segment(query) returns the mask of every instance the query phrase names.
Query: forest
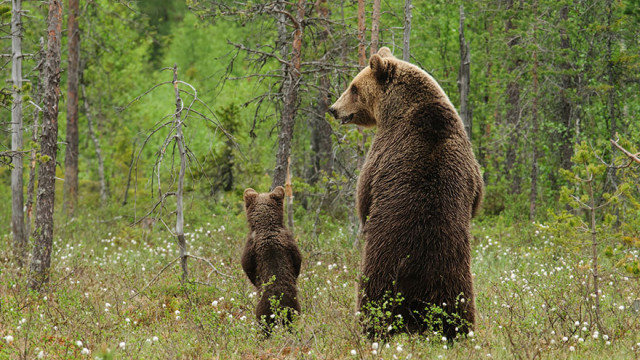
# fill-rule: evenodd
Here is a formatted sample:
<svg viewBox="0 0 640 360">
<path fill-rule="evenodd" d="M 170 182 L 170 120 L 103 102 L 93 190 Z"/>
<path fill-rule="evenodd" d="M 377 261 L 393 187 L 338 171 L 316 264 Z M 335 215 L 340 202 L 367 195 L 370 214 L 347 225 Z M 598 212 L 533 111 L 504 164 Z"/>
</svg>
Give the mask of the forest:
<svg viewBox="0 0 640 360">
<path fill-rule="evenodd" d="M 1 59 L 0 120 L 0 359 L 352 359 L 431 359 L 628 359 L 640 357 L 640 0 L 452 0 L 237 0 L 0 0 Z M 380 47 L 388 47 L 396 58 L 415 64 L 436 79 L 460 115 L 484 179 L 484 197 L 480 211 L 472 221 L 471 262 L 477 309 L 475 329 L 453 344 L 434 326 L 432 331 L 373 340 L 363 334 L 355 301 L 363 244 L 355 202 L 357 180 L 377 130 L 342 125 L 327 111 Z M 242 194 L 247 187 L 265 193 L 278 186 L 285 187 L 285 222 L 294 235 L 302 257 L 298 288 L 301 312 L 289 329 L 278 328 L 266 339 L 253 313 L 259 296 L 239 263 L 249 231 Z"/>
</svg>

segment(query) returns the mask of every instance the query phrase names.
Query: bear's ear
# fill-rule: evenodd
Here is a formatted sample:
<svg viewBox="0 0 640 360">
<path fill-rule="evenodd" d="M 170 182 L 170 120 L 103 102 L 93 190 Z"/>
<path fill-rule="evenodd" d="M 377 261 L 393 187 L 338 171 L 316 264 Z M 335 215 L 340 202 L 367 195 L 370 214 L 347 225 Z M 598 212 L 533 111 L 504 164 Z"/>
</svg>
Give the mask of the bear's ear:
<svg viewBox="0 0 640 360">
<path fill-rule="evenodd" d="M 278 186 L 271 192 L 270 196 L 272 199 L 281 200 L 284 198 L 285 194 L 285 190 L 282 186 Z"/>
<path fill-rule="evenodd" d="M 388 47 L 381 47 L 377 53 L 381 58 L 392 58 L 394 57 L 391 51 Z"/>
<path fill-rule="evenodd" d="M 389 75 L 389 62 L 377 54 L 371 56 L 369 63 L 369 66 L 375 79 L 380 83 L 384 82 L 388 79 Z"/>
<path fill-rule="evenodd" d="M 258 193 L 253 189 L 252 188 L 248 188 L 246 189 L 245 189 L 243 197 L 244 198 L 245 206 L 248 207 L 254 202 L 257 197 Z"/>
</svg>

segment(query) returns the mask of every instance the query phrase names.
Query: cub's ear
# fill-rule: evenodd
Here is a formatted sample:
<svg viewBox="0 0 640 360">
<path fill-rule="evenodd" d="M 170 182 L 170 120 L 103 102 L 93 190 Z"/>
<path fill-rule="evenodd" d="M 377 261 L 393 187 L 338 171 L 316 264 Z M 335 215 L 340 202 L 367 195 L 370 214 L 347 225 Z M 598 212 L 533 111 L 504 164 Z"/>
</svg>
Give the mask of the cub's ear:
<svg viewBox="0 0 640 360">
<path fill-rule="evenodd" d="M 253 189 L 252 188 L 248 188 L 246 189 L 245 189 L 243 197 L 244 197 L 245 206 L 248 207 L 254 202 L 257 197 L 258 193 Z"/>
<path fill-rule="evenodd" d="M 391 51 L 388 47 L 381 47 L 377 53 L 381 58 L 394 58 L 394 57 Z"/>
<path fill-rule="evenodd" d="M 271 192 L 270 196 L 272 199 L 281 200 L 284 198 L 285 194 L 285 190 L 282 186 L 278 186 Z"/>
<path fill-rule="evenodd" d="M 390 76 L 389 71 L 390 63 L 379 55 L 375 54 L 370 57 L 369 66 L 371 70 L 373 75 L 378 82 L 382 83 L 386 81 Z"/>
</svg>

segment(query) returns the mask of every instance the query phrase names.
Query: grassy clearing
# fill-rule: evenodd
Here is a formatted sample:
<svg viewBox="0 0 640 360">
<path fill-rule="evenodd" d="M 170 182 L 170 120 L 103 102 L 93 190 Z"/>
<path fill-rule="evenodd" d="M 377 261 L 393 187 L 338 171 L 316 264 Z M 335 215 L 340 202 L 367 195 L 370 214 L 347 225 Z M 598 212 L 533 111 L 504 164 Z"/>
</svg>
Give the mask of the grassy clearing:
<svg viewBox="0 0 640 360">
<path fill-rule="evenodd" d="M 178 248 L 174 239 L 157 223 L 151 231 L 129 223 L 116 215 L 122 210 L 110 212 L 91 211 L 70 222 L 58 218 L 52 264 L 51 282 L 47 291 L 39 294 L 24 291 L 24 280 L 9 260 L 10 234 L 3 234 L 0 251 L 0 358 L 41 358 L 65 359 L 88 358 L 117 359 L 215 358 L 262 359 L 411 358 L 484 359 L 488 358 L 621 359 L 637 358 L 640 354 L 640 317 L 632 309 L 634 300 L 640 297 L 640 283 L 615 265 L 616 257 L 602 256 L 601 301 L 601 330 L 596 326 L 588 242 L 575 232 L 560 233 L 543 224 L 507 225 L 499 218 L 482 218 L 474 224 L 473 269 L 477 294 L 478 324 L 472 336 L 451 346 L 437 334 L 395 336 L 387 343 L 373 343 L 361 335 L 355 311 L 355 282 L 360 254 L 353 246 L 348 224 L 334 224 L 321 217 L 318 241 L 312 238 L 313 214 L 298 221 L 296 232 L 304 259 L 299 285 L 303 313 L 290 332 L 278 329 L 270 339 L 263 339 L 252 312 L 257 301 L 255 291 L 241 269 L 239 261 L 247 229 L 239 202 L 210 209 L 192 207 L 187 216 L 186 231 L 191 253 L 210 260 L 220 273 L 213 272 L 206 262 L 189 259 L 191 284 L 180 286 L 179 265 L 171 266 L 145 291 L 136 296 L 166 264 L 178 256 Z M 639 258 L 633 246 L 617 246 L 624 258 Z M 612 237 L 602 241 L 614 244 L 621 242 Z"/>
</svg>

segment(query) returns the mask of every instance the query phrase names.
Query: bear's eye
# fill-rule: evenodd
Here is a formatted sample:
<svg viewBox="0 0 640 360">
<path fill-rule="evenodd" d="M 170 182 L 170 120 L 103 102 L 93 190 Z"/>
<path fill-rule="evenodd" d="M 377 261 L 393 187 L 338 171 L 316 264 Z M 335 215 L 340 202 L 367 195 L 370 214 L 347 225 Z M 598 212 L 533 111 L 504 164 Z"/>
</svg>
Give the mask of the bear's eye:
<svg viewBox="0 0 640 360">
<path fill-rule="evenodd" d="M 358 93 L 358 87 L 357 89 L 356 85 L 352 85 L 351 87 L 351 91 L 352 95 L 357 95 Z"/>
</svg>

